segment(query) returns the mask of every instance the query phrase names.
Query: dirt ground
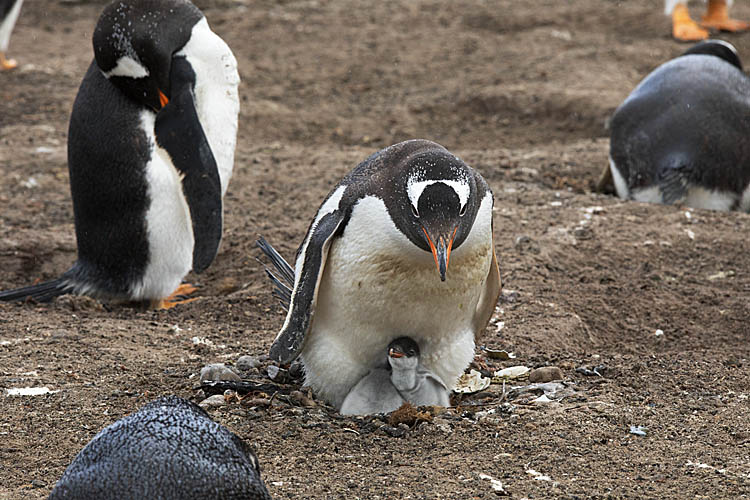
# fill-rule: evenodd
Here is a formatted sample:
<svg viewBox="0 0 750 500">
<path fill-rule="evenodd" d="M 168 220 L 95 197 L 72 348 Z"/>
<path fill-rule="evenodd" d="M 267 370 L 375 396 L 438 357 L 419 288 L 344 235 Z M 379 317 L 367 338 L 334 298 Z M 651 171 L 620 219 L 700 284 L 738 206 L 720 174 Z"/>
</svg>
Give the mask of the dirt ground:
<svg viewBox="0 0 750 500">
<path fill-rule="evenodd" d="M 492 477 L 513 498 L 743 498 L 750 496 L 750 309 L 750 215 L 631 203 L 591 192 L 608 152 L 607 117 L 646 73 L 687 48 L 669 39 L 669 24 L 658 1 L 644 0 L 435 1 L 203 0 L 200 4 L 214 30 L 231 46 L 240 64 L 242 105 L 235 170 L 225 201 L 225 231 L 220 254 L 206 273 L 188 278 L 201 285 L 200 300 L 168 311 L 144 312 L 65 296 L 48 305 L 0 303 L 0 499 L 44 499 L 78 451 L 101 429 L 160 395 L 174 394 L 200 401 L 198 373 L 209 362 L 236 363 L 241 354 L 260 358 L 261 370 L 246 377 L 267 384 L 265 355 L 283 319 L 258 261 L 254 241 L 261 233 L 290 258 L 322 199 L 341 176 L 373 151 L 416 136 L 439 142 L 481 171 L 495 193 L 496 248 L 505 290 L 496 314 L 479 345 L 515 353 L 515 360 L 485 359 L 489 368 L 559 366 L 565 379 L 550 403 L 534 402 L 540 391 L 507 390 L 526 381 L 497 384 L 424 423 L 398 424 L 383 418 L 343 418 L 324 405 L 287 396 L 301 381 L 276 382 L 280 393 L 272 401 L 260 395 L 209 410 L 214 418 L 254 445 L 273 498 L 493 498 Z M 66 159 L 67 121 L 76 90 L 92 56 L 90 39 L 102 2 L 26 0 L 9 51 L 22 63 L 18 70 L 0 76 L 0 288 L 9 288 L 59 276 L 76 258 Z M 750 34 L 725 36 L 750 63 Z M 53 393 L 40 396 L 10 396 L 5 388 L 48 387 Z M 738 1 L 733 13 L 750 20 L 750 3 Z"/>
</svg>

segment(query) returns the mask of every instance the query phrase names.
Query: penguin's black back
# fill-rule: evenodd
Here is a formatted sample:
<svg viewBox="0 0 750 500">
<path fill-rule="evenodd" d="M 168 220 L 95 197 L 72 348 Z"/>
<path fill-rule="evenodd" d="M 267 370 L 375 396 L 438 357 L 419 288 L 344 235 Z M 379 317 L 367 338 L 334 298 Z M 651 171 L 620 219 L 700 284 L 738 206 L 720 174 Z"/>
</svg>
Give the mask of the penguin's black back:
<svg viewBox="0 0 750 500">
<path fill-rule="evenodd" d="M 670 176 L 714 190 L 741 192 L 750 180 L 750 79 L 735 65 L 721 57 L 705 54 L 687 54 L 665 63 L 645 78 L 615 112 L 611 122 L 610 156 L 631 189 L 643 188 L 669 180 Z"/>
<path fill-rule="evenodd" d="M 146 167 L 152 152 L 152 146 L 140 125 L 142 107 L 125 96 L 103 76 L 96 64 L 92 63 L 80 87 L 71 116 L 68 141 L 68 160 L 78 251 L 77 262 L 64 277 L 92 285 L 104 294 L 120 295 L 129 293 L 129 287 L 143 275 L 149 258 L 145 216 L 148 206 Z"/>
<path fill-rule="evenodd" d="M 0 0 L 0 22 L 5 19 L 5 18 L 18 0 Z"/>
<path fill-rule="evenodd" d="M 212 500 L 229 499 L 264 500 L 271 498 L 261 479 L 257 460 L 251 450 L 239 437 L 215 422 L 199 406 L 177 397 L 171 396 L 151 402 L 135 413 L 116 422 L 99 433 L 78 454 L 54 488 L 49 499 L 104 500 L 152 499 L 169 500 Z"/>
</svg>

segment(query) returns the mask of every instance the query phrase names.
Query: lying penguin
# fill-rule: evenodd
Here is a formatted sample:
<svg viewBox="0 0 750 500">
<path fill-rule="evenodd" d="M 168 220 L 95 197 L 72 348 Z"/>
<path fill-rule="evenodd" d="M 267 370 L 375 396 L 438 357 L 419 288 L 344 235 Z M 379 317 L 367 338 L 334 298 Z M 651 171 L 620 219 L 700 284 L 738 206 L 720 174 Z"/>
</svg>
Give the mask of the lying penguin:
<svg viewBox="0 0 750 500">
<path fill-rule="evenodd" d="M 610 165 L 600 181 L 600 189 L 611 175 L 617 195 L 624 199 L 669 204 L 680 203 L 697 208 L 750 211 L 750 84 L 750 78 L 743 71 L 736 50 L 727 42 L 711 40 L 697 44 L 682 55 L 660 66 L 645 78 L 616 110 L 611 120 Z"/>
<path fill-rule="evenodd" d="M 16 60 L 12 59 L 7 59 L 6 55 L 8 48 L 11 34 L 18 18 L 23 0 L 0 0 L 0 70 L 8 70 L 16 68 L 18 64 Z"/>
<path fill-rule="evenodd" d="M 168 396 L 149 403 L 135 413 L 120 420 L 100 431 L 76 456 L 52 491 L 49 500 L 136 500 L 149 499 L 172 500 L 219 500 L 224 499 L 265 500 L 271 498 L 261 478 L 258 460 L 248 445 L 226 428 L 216 423 L 197 405 L 175 396 Z"/>
<path fill-rule="evenodd" d="M 305 368 L 305 384 L 338 409 L 353 387 L 373 368 L 381 364 L 383 346 L 406 331 L 421 348 L 420 364 L 450 387 L 473 359 L 475 338 L 482 333 L 492 315 L 500 290 L 500 277 L 494 249 L 492 216 L 493 194 L 481 175 L 440 145 L 421 139 L 395 144 L 370 156 L 339 182 L 320 207 L 297 254 L 294 271 L 287 270 L 294 278 L 286 320 L 271 348 L 271 357 L 285 364 L 300 356 Z"/>
<path fill-rule="evenodd" d="M 76 263 L 58 279 L 24 288 L 0 293 L 0 300 L 23 300 L 30 297 L 42 303 L 64 293 L 84 294 L 105 300 L 145 302 L 155 307 L 171 305 L 162 301 L 176 289 L 188 271 L 203 272 L 216 256 L 222 233 L 222 200 L 232 173 L 239 107 L 237 62 L 228 46 L 211 30 L 200 10 L 187 0 L 118 0 L 105 8 L 92 35 L 95 58 L 81 84 L 71 115 L 68 139 L 68 159 L 78 252 Z M 177 293 L 191 290 L 183 286 Z"/>
<path fill-rule="evenodd" d="M 400 337 L 389 343 L 386 366 L 374 368 L 356 384 L 343 401 L 340 412 L 345 415 L 365 415 L 379 413 L 388 413 L 398 409 L 405 401 L 417 406 L 431 405 L 444 407 L 449 405 L 449 390 L 441 380 L 419 363 L 420 352 L 418 345 L 410 337 Z"/>
</svg>

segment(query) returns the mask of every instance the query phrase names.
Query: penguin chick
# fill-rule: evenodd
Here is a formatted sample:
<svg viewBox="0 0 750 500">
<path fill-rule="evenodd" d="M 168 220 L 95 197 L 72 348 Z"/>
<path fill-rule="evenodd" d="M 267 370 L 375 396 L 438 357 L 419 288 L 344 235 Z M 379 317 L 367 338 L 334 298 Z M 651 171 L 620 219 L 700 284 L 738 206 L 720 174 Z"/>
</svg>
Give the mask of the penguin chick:
<svg viewBox="0 0 750 500">
<path fill-rule="evenodd" d="M 133 414 L 117 421 L 99 432 L 76 456 L 52 491 L 49 500 L 136 500 L 149 499 L 172 500 L 220 500 L 224 499 L 263 500 L 271 498 L 261 478 L 258 461 L 251 448 L 232 432 L 215 422 L 197 405 L 176 396 L 168 396 L 149 403 Z"/>
<path fill-rule="evenodd" d="M 393 412 L 407 401 L 417 406 L 426 406 L 431 405 L 444 407 L 449 405 L 449 390 L 441 380 L 421 365 L 419 361 L 420 353 L 418 345 L 410 337 L 399 337 L 391 342 L 388 346 L 386 366 L 373 369 L 357 383 L 343 401 L 340 412 L 345 415 L 362 415 Z"/>
<path fill-rule="evenodd" d="M 76 263 L 58 279 L 29 287 L 0 293 L 0 300 L 26 300 L 47 301 L 64 293 L 82 294 L 105 300 L 145 302 L 155 306 L 177 288 L 188 271 L 203 272 L 217 255 L 222 232 L 222 200 L 232 173 L 239 106 L 237 62 L 228 46 L 210 29 L 201 11 L 187 0 L 118 0 L 105 8 L 92 35 L 95 58 L 81 84 L 72 110 L 68 138 L 68 160 L 78 253 Z"/>
<path fill-rule="evenodd" d="M 286 263 L 286 273 L 293 277 L 286 320 L 271 348 L 270 357 L 287 364 L 299 356 L 306 370 L 305 384 L 338 409 L 355 384 L 382 361 L 382 347 L 406 331 L 421 346 L 421 364 L 450 387 L 473 359 L 475 338 L 483 332 L 493 312 L 500 290 L 500 278 L 494 250 L 492 219 L 493 196 L 482 176 L 440 145 L 421 139 L 395 144 L 370 156 L 339 182 L 320 207 L 298 251 L 293 273 Z"/>
<path fill-rule="evenodd" d="M 616 110 L 611 120 L 610 161 L 609 170 L 617 195 L 623 199 L 668 204 L 681 203 L 694 208 L 750 211 L 750 120 L 750 78 L 742 71 L 739 57 L 731 44 L 716 39 L 697 44 L 682 55 L 658 67 L 642 81 Z"/>
</svg>

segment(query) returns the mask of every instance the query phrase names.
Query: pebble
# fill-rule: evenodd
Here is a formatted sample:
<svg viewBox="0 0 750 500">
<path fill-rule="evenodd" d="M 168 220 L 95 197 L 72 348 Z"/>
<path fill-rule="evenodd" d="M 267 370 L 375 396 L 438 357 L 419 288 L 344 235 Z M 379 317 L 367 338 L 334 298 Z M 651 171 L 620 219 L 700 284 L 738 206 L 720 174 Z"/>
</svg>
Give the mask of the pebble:
<svg viewBox="0 0 750 500">
<path fill-rule="evenodd" d="M 290 399 L 296 404 L 300 406 L 307 407 L 315 407 L 316 403 L 310 398 L 300 391 L 295 390 L 290 393 Z"/>
<path fill-rule="evenodd" d="M 199 403 L 199 406 L 204 409 L 217 407 L 226 405 L 225 396 L 221 394 L 216 394 L 205 399 Z"/>
<path fill-rule="evenodd" d="M 529 374 L 529 379 L 528 379 L 530 383 L 544 383 L 556 380 L 560 380 L 564 377 L 563 373 L 561 369 L 555 366 L 547 366 L 534 369 Z"/>
<path fill-rule="evenodd" d="M 237 360 L 236 365 L 237 369 L 241 371 L 250 371 L 259 367 L 261 362 L 256 358 L 252 356 L 248 355 L 243 355 Z"/>
<path fill-rule="evenodd" d="M 213 381 L 234 381 L 239 382 L 243 379 L 228 367 L 222 363 L 217 363 L 215 364 L 210 364 L 205 366 L 201 369 L 200 378 L 200 382 Z"/>
</svg>

